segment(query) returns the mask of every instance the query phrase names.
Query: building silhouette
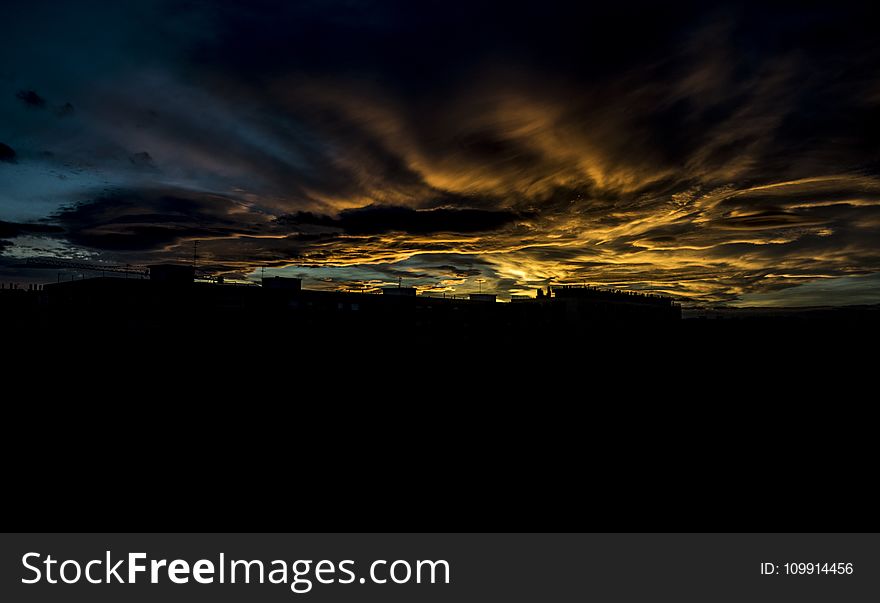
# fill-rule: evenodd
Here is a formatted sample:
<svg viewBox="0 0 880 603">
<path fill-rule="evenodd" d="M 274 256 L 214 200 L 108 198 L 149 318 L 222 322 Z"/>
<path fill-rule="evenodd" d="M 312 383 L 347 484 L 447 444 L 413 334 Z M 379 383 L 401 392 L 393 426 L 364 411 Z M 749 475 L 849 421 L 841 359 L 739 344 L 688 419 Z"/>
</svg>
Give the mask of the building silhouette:
<svg viewBox="0 0 880 603">
<path fill-rule="evenodd" d="M 412 341 L 494 341 L 567 337 L 587 333 L 613 325 L 671 323 L 681 319 L 681 306 L 668 297 L 578 286 L 554 286 L 538 297 L 518 298 L 511 303 L 499 303 L 494 293 L 471 293 L 467 298 L 420 295 L 414 287 L 387 287 L 381 293 L 305 290 L 300 279 L 273 276 L 256 285 L 198 281 L 192 265 L 151 265 L 147 278 L 107 275 L 48 284 L 38 290 L 9 292 L 0 298 L 0 306 L 19 314 L 29 328 L 59 333 L 115 331 L 149 336 L 214 333 L 270 333 L 312 341 L 380 341 L 403 336 Z"/>
</svg>

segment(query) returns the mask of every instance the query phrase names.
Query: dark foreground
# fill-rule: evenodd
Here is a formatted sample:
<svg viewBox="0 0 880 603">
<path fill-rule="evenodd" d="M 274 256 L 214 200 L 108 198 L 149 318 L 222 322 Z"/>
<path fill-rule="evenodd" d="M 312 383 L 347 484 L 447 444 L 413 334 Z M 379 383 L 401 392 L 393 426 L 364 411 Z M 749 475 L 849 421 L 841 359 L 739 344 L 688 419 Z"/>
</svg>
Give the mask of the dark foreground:
<svg viewBox="0 0 880 603">
<path fill-rule="evenodd" d="M 475 324 L 429 328 L 389 323 L 378 329 L 310 323 L 278 324 L 265 314 L 226 324 L 215 316 L 183 317 L 163 323 L 116 320 L 82 311 L 75 320 L 35 324 L 4 314 L 5 349 L 4 374 L 7 530 L 414 531 L 870 531 L 880 529 L 873 492 L 878 321 L 863 318 L 696 320 L 633 323 L 606 322 L 564 331 L 502 332 Z"/>
</svg>

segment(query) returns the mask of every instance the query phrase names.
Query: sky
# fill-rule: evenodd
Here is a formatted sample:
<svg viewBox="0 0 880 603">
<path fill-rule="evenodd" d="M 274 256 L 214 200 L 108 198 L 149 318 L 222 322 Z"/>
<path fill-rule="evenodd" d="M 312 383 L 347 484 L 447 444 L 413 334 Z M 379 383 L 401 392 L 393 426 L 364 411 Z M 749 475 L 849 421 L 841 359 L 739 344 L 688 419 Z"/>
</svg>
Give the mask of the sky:
<svg viewBox="0 0 880 603">
<path fill-rule="evenodd" d="M 311 0 L 72 2 L 3 0 L 0 64 L 0 281 L 55 281 L 56 273 L 24 267 L 26 259 L 50 257 L 97 263 L 141 265 L 190 261 L 197 240 L 199 268 L 230 279 L 257 280 L 261 274 L 302 277 L 306 288 L 365 289 L 401 282 L 427 292 L 529 295 L 549 283 L 579 283 L 668 294 L 691 305 L 818 305 L 880 302 L 880 47 L 870 4 L 845 2 L 538 2 Z"/>
</svg>

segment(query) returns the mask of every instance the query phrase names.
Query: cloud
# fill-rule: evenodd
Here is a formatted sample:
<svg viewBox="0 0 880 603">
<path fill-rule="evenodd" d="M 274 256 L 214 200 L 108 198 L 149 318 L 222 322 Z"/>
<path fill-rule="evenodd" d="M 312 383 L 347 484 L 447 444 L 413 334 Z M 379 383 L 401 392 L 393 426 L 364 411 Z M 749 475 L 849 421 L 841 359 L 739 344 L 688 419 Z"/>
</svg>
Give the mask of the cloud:
<svg viewBox="0 0 880 603">
<path fill-rule="evenodd" d="M 721 221 L 720 227 L 735 230 L 754 230 L 786 228 L 796 226 L 808 226 L 825 223 L 821 218 L 814 219 L 792 212 L 767 210 L 750 213 L 743 213 L 725 216 Z"/>
<path fill-rule="evenodd" d="M 0 255 L 4 254 L 7 250 L 14 250 L 16 246 L 16 241 L 12 240 L 30 235 L 43 236 L 47 235 L 52 236 L 62 233 L 64 230 L 57 226 L 47 224 L 33 223 L 21 223 L 9 222 L 0 220 Z"/>
<path fill-rule="evenodd" d="M 145 151 L 134 153 L 128 158 L 131 164 L 140 168 L 144 168 L 155 169 L 155 164 L 151 155 Z"/>
<path fill-rule="evenodd" d="M 18 221 L 41 202 L 45 219 L 65 232 L 48 234 L 75 246 L 129 261 L 185 257 L 196 238 L 207 267 L 242 275 L 261 267 L 306 273 L 323 283 L 374 283 L 405 274 L 421 289 L 476 288 L 476 278 L 502 293 L 524 293 L 548 282 L 582 282 L 672 294 L 696 303 L 725 303 L 795 289 L 805 282 L 880 273 L 880 81 L 872 22 L 855 4 L 792 8 L 744 3 L 705 6 L 626 2 L 606 6 L 552 2 L 499 9 L 491 3 L 298 3 L 189 3 L 170 12 L 162 2 L 102 11 L 94 21 L 64 11 L 85 46 L 69 44 L 68 29 L 56 32 L 76 56 L 59 67 L 42 61 L 40 52 L 24 52 L 27 73 L 46 74 L 30 83 L 17 76 L 0 113 L 14 127 L 3 137 L 29 160 L 0 169 L 0 189 L 19 195 L 1 217 Z M 35 86 L 50 98 L 70 98 L 77 110 L 47 126 L 40 113 L 24 111 L 13 95 L 21 86 Z M 35 32 L 48 26 L 40 14 L 23 14 Z"/>
<path fill-rule="evenodd" d="M 16 153 L 14 149 L 4 143 L 0 143 L 0 162 L 5 162 L 10 163 L 15 161 Z"/>
<path fill-rule="evenodd" d="M 54 234 L 63 232 L 63 229 L 57 226 L 48 224 L 19 223 L 0 221 L 0 238 L 7 239 L 17 237 L 26 234 Z"/>
<path fill-rule="evenodd" d="M 46 104 L 46 100 L 34 91 L 32 90 L 21 90 L 15 95 L 19 100 L 27 106 L 33 108 L 43 108 Z"/>
<path fill-rule="evenodd" d="M 109 251 L 154 251 L 172 246 L 184 240 L 219 238 L 241 235 L 259 230 L 250 221 L 266 221 L 265 217 L 248 209 L 246 205 L 226 197 L 194 193 L 182 190 L 146 190 L 142 191 L 117 191 L 94 200 L 78 203 L 64 208 L 52 216 L 52 220 L 64 228 L 66 239 L 70 242 L 88 248 Z"/>
<path fill-rule="evenodd" d="M 75 108 L 71 102 L 67 102 L 62 105 L 56 108 L 55 113 L 60 117 L 67 117 L 71 116 L 75 114 Z"/>
<path fill-rule="evenodd" d="M 317 225 L 338 228 L 349 234 L 362 235 L 398 232 L 420 235 L 445 232 L 454 233 L 470 233 L 496 230 L 518 219 L 518 215 L 509 211 L 495 211 L 472 209 L 451 209 L 443 208 L 420 210 L 405 207 L 371 205 L 360 208 L 343 210 L 336 219 L 305 212 L 278 217 L 278 222 L 289 226 L 308 225 Z"/>
</svg>

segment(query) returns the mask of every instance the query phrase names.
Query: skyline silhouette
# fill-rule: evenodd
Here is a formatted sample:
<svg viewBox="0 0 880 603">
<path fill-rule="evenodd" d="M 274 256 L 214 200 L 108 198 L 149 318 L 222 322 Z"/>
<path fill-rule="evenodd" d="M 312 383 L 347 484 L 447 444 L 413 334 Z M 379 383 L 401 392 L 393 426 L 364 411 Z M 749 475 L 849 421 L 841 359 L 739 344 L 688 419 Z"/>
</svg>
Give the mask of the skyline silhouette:
<svg viewBox="0 0 880 603">
<path fill-rule="evenodd" d="M 101 334 L 129 339 L 134 346 L 152 338 L 184 339 L 194 333 L 218 332 L 227 338 L 257 339 L 266 336 L 253 328 L 258 324 L 270 326 L 266 333 L 303 338 L 311 344 L 395 341 L 399 338 L 423 340 L 433 346 L 458 346 L 475 342 L 514 343 L 564 342 L 577 338 L 613 338 L 617 345 L 626 345 L 629 336 L 652 336 L 668 341 L 680 336 L 717 337 L 731 333 L 728 324 L 743 329 L 737 336 L 755 332 L 766 338 L 774 332 L 805 328 L 816 336 L 831 325 L 876 329 L 880 324 L 880 304 L 797 308 L 686 308 L 669 296 L 564 283 L 537 289 L 534 296 L 517 296 L 502 304 L 494 292 L 475 292 L 464 295 L 427 294 L 400 283 L 373 291 L 341 291 L 310 289 L 298 278 L 267 276 L 258 284 L 199 278 L 193 264 L 157 264 L 142 272 L 134 268 L 26 287 L 0 283 L 0 306 L 5 330 L 55 338 L 71 336 L 77 339 Z"/>
</svg>

